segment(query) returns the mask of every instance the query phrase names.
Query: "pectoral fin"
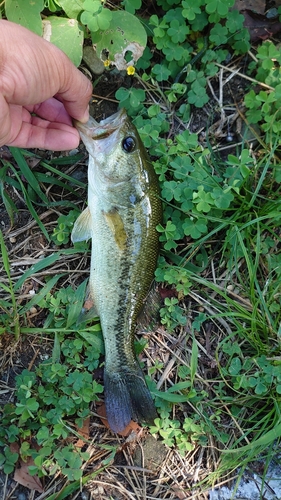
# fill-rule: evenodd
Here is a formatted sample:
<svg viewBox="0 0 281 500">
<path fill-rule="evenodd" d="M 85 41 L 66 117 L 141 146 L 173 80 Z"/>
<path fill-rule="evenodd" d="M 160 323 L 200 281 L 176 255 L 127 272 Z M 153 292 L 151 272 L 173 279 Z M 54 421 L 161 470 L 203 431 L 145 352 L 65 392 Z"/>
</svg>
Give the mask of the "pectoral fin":
<svg viewBox="0 0 281 500">
<path fill-rule="evenodd" d="M 104 216 L 108 225 L 112 232 L 116 243 L 118 247 L 122 252 L 126 247 L 127 235 L 125 230 L 123 221 L 120 215 L 117 211 L 111 211 L 109 212 L 104 212 Z"/>
<path fill-rule="evenodd" d="M 87 240 L 91 238 L 91 231 L 92 223 L 91 214 L 88 206 L 79 216 L 74 224 L 74 226 L 71 235 L 71 239 L 73 243 Z"/>
</svg>

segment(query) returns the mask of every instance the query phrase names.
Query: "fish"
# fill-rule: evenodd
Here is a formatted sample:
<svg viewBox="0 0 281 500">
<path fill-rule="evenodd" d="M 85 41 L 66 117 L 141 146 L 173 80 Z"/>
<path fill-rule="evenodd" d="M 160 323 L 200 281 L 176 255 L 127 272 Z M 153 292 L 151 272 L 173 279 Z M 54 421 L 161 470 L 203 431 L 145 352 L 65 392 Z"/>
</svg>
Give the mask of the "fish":
<svg viewBox="0 0 281 500">
<path fill-rule="evenodd" d="M 132 419 L 145 424 L 151 424 L 157 416 L 155 406 L 134 350 L 134 337 L 138 316 L 143 307 L 153 279 L 159 251 L 159 240 L 156 226 L 162 221 L 162 205 L 160 197 L 158 178 L 136 128 L 128 117 L 126 110 L 122 109 L 99 123 L 91 117 L 86 124 L 74 123 L 89 154 L 88 175 L 88 206 L 80 215 L 74 224 L 71 237 L 73 242 L 92 239 L 90 274 L 89 279 L 89 300 L 95 305 L 90 315 L 99 317 L 105 345 L 104 389 L 106 415 L 111 431 L 122 432 Z"/>
</svg>

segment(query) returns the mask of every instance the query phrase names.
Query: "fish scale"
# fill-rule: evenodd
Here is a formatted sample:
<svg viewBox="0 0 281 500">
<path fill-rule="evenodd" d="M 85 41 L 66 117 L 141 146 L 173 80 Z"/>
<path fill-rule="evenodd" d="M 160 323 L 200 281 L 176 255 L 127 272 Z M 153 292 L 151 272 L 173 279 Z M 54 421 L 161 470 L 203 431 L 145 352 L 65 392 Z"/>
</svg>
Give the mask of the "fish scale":
<svg viewBox="0 0 281 500">
<path fill-rule="evenodd" d="M 154 276 L 158 253 L 158 235 L 156 229 L 157 224 L 161 222 L 161 204 L 157 177 L 136 129 L 127 116 L 124 109 L 99 124 L 92 119 L 86 124 L 76 124 L 82 139 L 89 153 L 88 180 L 88 207 L 78 218 L 73 228 L 72 237 L 73 242 L 92 238 L 91 266 L 89 282 L 90 296 L 95 309 L 91 314 L 99 316 L 105 344 L 105 362 L 104 379 L 106 412 L 110 428 L 116 432 L 122 431 L 132 418 L 142 422 L 150 423 L 157 416 L 151 395 L 146 385 L 145 380 L 134 352 L 134 336 L 137 318 L 142 308 Z"/>
</svg>

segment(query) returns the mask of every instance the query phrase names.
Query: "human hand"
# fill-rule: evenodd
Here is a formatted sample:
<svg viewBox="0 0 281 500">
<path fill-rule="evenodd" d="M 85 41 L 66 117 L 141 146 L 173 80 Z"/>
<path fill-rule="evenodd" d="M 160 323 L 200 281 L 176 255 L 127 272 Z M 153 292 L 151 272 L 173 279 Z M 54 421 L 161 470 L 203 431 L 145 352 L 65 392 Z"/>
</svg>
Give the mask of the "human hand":
<svg viewBox="0 0 281 500">
<path fill-rule="evenodd" d="M 92 91 L 92 86 L 89 80 L 77 69 L 63 52 L 49 42 L 20 26 L 5 20 L 0 20 L 0 146 L 4 145 L 26 148 L 41 148 L 57 151 L 74 149 L 79 143 L 79 134 L 72 124 L 72 118 L 85 123 L 89 118 L 88 105 Z"/>
</svg>

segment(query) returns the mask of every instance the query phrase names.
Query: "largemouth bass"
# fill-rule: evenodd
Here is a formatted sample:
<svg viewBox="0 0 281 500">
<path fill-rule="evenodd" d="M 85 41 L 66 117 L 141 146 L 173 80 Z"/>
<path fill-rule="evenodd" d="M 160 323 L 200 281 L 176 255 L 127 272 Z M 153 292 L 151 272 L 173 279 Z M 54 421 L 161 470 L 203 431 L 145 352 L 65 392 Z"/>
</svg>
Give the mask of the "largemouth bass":
<svg viewBox="0 0 281 500">
<path fill-rule="evenodd" d="M 151 395 L 147 387 L 133 348 L 134 334 L 138 315 L 142 308 L 154 276 L 158 252 L 158 237 L 155 226 L 161 221 L 161 203 L 159 195 L 158 180 L 136 129 L 127 116 L 125 111 L 121 110 L 114 115 L 98 123 L 92 117 L 85 125 L 77 122 L 76 126 L 89 153 L 88 178 L 88 206 L 76 221 L 72 233 L 72 242 L 92 239 L 91 267 L 89 282 L 90 298 L 100 319 L 105 345 L 105 359 L 104 382 L 106 414 L 111 429 L 116 432 L 121 432 L 132 419 L 149 424 L 157 416 Z"/>
</svg>

